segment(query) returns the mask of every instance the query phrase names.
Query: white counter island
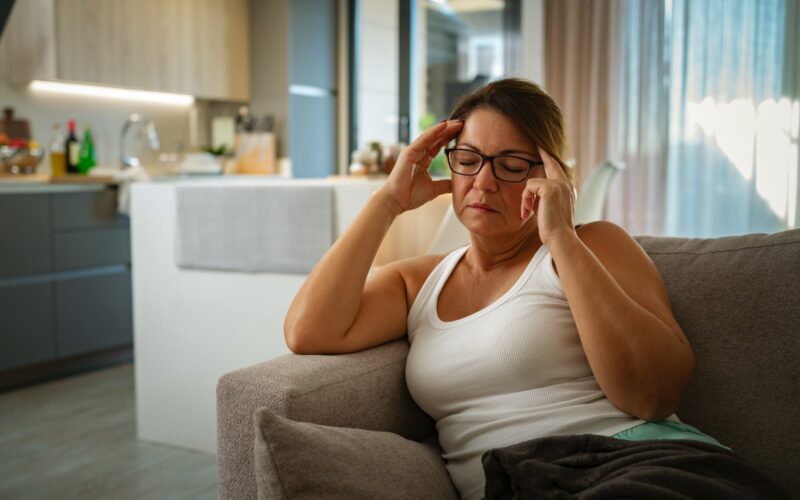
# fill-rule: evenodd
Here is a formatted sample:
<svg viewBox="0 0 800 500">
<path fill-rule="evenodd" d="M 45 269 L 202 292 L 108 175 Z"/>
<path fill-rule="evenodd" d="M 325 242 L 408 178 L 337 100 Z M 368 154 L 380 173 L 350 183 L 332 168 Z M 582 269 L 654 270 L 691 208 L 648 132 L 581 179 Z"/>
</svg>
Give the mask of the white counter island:
<svg viewBox="0 0 800 500">
<path fill-rule="evenodd" d="M 267 186 L 290 190 L 304 186 L 332 186 L 334 238 L 342 233 L 371 195 L 382 183 L 383 179 L 332 179 L 306 180 L 220 177 L 194 180 L 187 178 L 134 184 L 132 188 L 131 215 L 134 316 L 134 345 L 138 433 L 140 438 L 208 452 L 216 452 L 216 424 L 215 391 L 218 378 L 224 373 L 288 353 L 283 336 L 283 320 L 289 304 L 307 275 L 275 272 L 230 272 L 202 269 L 188 269 L 176 266 L 176 193 L 180 186 L 204 186 L 222 190 L 234 187 Z M 408 247 L 410 240 L 424 246 L 430 240 L 448 203 L 448 197 L 442 197 L 427 205 L 426 209 L 401 216 L 386 237 L 383 262 L 419 252 Z"/>
</svg>

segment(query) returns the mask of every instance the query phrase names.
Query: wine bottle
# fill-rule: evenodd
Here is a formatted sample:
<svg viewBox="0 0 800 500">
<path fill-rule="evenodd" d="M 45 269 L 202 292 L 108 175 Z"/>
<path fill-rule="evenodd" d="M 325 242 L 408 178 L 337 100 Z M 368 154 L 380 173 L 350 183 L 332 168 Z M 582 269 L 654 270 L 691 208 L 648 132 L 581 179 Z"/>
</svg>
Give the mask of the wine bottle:
<svg viewBox="0 0 800 500">
<path fill-rule="evenodd" d="M 66 168 L 67 173 L 70 174 L 78 173 L 79 153 L 79 142 L 75 132 L 75 120 L 68 120 L 68 134 L 65 142 Z"/>
</svg>

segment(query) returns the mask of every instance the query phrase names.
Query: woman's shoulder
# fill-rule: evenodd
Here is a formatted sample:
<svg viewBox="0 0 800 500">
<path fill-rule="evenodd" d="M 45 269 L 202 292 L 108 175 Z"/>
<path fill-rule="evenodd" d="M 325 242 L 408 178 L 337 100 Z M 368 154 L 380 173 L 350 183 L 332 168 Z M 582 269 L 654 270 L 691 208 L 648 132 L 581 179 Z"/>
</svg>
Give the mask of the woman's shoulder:
<svg viewBox="0 0 800 500">
<path fill-rule="evenodd" d="M 654 270 L 655 266 L 649 256 L 633 237 L 623 228 L 611 222 L 605 221 L 597 221 L 580 226 L 576 231 L 580 239 L 610 271 L 614 268 L 629 270 L 638 267 L 646 267 Z"/>
<path fill-rule="evenodd" d="M 583 243 L 592 248 L 603 248 L 614 247 L 620 245 L 636 244 L 634 240 L 625 229 L 609 221 L 595 221 L 586 224 L 582 224 L 576 227 L 576 233 Z"/>
<path fill-rule="evenodd" d="M 424 255 L 416 257 L 399 260 L 390 264 L 402 278 L 405 284 L 407 299 L 407 304 L 412 304 L 427 279 L 436 266 L 448 255 Z"/>
</svg>

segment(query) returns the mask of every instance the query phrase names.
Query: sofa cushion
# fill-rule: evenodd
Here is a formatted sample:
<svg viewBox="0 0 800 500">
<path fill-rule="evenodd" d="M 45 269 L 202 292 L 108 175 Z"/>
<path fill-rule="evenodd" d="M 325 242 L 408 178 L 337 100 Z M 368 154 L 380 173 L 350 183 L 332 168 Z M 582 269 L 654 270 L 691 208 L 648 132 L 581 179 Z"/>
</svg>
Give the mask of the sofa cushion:
<svg viewBox="0 0 800 500">
<path fill-rule="evenodd" d="M 409 440 L 390 432 L 335 427 L 294 421 L 276 415 L 265 407 L 256 412 L 255 471 L 259 498 L 278 499 L 345 499 L 458 498 L 436 446 Z"/>
<path fill-rule="evenodd" d="M 800 491 L 800 459 L 796 453 L 800 448 L 800 434 L 796 431 L 800 412 L 800 264 L 800 229 L 770 235 L 760 234 L 714 239 L 689 239 L 642 237 L 636 238 L 653 260 L 663 277 L 677 320 L 686 334 L 695 351 L 695 370 L 678 411 L 681 419 L 714 437 L 792 491 Z"/>
</svg>

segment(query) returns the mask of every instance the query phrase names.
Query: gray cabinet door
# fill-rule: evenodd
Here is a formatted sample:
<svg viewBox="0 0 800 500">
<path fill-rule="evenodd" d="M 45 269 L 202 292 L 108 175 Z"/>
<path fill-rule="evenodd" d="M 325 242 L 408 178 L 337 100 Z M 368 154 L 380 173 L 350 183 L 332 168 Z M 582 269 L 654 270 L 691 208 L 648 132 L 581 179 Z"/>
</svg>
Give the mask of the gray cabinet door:
<svg viewBox="0 0 800 500">
<path fill-rule="evenodd" d="M 114 347 L 132 344 L 132 303 L 130 270 L 97 276 L 64 280 L 56 284 L 56 317 L 57 355 L 61 358 Z"/>
<path fill-rule="evenodd" d="M 44 273 L 50 271 L 50 219 L 48 194 L 2 194 L 0 198 L 0 278 L 5 277 Z"/>
<path fill-rule="evenodd" d="M 128 217 L 122 215 L 117 212 L 116 189 L 107 189 L 85 192 L 52 194 L 51 203 L 53 226 L 54 230 L 66 230 L 107 227 L 117 225 L 129 225 Z"/>
<path fill-rule="evenodd" d="M 59 271 L 64 270 L 121 264 L 130 262 L 130 230 L 125 227 L 115 227 L 108 229 L 86 230 L 57 232 L 53 234 L 54 264 L 54 269 Z"/>
<path fill-rule="evenodd" d="M 52 284 L 30 284 L 4 287 L 0 287 L 0 348 L 0 371 L 51 360 L 55 357 L 56 344 L 52 311 Z"/>
</svg>

